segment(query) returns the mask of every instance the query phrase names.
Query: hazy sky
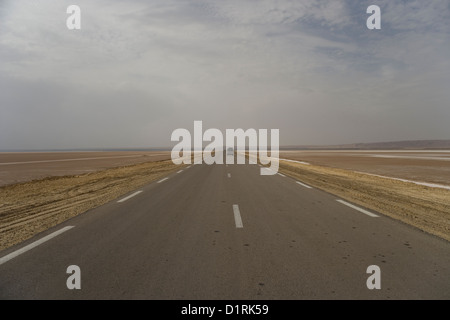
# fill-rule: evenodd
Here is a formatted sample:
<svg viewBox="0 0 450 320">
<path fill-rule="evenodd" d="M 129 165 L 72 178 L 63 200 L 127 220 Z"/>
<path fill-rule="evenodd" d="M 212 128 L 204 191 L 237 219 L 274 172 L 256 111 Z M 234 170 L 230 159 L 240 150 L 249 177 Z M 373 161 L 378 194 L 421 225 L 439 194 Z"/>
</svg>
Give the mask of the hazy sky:
<svg viewBox="0 0 450 320">
<path fill-rule="evenodd" d="M 203 120 L 204 128 L 280 129 L 280 144 L 329 144 L 422 139 L 450 139 L 450 1 L 338 0 L 267 1 L 215 0 L 175 1 L 169 0 L 139 1 L 105 1 L 72 0 L 68 1 L 4 0 L 0 2 L 0 149 L 98 148 L 171 146 L 170 135 L 175 128 L 193 129 L 193 120 Z M 72 3 L 81 7 L 81 30 L 68 30 L 66 9 Z M 381 7 L 381 30 L 368 30 L 366 8 L 373 4 Z"/>
</svg>

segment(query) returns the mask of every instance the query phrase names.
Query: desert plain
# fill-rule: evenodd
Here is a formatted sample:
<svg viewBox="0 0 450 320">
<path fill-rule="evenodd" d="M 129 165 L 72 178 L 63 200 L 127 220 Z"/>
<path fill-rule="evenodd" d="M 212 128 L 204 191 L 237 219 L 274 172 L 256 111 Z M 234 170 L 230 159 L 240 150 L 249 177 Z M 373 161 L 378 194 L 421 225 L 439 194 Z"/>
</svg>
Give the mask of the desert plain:
<svg viewBox="0 0 450 320">
<path fill-rule="evenodd" d="M 116 199 L 145 185 L 179 170 L 184 165 L 176 165 L 170 160 L 170 151 L 117 151 L 113 152 L 52 152 L 0 153 L 0 250 L 10 247 L 77 215 Z M 280 172 L 337 196 L 405 223 L 420 230 L 450 241 L 450 150 L 385 151 L 349 150 L 282 150 L 280 154 L 280 161 Z"/>
</svg>

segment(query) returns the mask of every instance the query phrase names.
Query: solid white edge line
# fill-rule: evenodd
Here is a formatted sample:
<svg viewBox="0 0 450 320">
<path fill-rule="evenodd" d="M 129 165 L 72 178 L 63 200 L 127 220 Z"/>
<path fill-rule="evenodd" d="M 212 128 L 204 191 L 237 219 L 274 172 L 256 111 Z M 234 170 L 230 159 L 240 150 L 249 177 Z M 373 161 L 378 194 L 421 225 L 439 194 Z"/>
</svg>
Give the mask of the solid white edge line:
<svg viewBox="0 0 450 320">
<path fill-rule="evenodd" d="M 167 176 L 166 178 L 164 178 L 158 181 L 157 183 L 160 183 L 166 180 L 168 180 Z"/>
<path fill-rule="evenodd" d="M 137 191 L 132 194 L 131 194 L 128 196 L 117 201 L 119 203 L 123 202 L 133 197 L 142 192 L 142 190 L 138 191 Z"/>
<path fill-rule="evenodd" d="M 280 173 L 277 174 L 283 177 L 287 177 L 286 176 Z"/>
<path fill-rule="evenodd" d="M 9 254 L 1 258 L 0 259 L 0 265 L 30 250 L 47 241 L 74 227 L 75 226 L 67 226 L 46 236 L 28 245 Z"/>
<path fill-rule="evenodd" d="M 239 206 L 236 204 L 234 204 L 233 207 L 234 216 L 235 220 L 236 228 L 243 228 L 243 225 L 240 213 Z"/>
<path fill-rule="evenodd" d="M 368 211 L 358 207 L 354 205 L 343 200 L 337 199 L 336 201 L 354 209 L 363 213 L 371 217 L 379 217 L 379 216 Z"/>
<path fill-rule="evenodd" d="M 312 187 L 308 185 L 302 183 L 298 181 L 296 181 L 296 183 L 303 186 L 303 187 L 310 188 L 311 190 Z"/>
</svg>

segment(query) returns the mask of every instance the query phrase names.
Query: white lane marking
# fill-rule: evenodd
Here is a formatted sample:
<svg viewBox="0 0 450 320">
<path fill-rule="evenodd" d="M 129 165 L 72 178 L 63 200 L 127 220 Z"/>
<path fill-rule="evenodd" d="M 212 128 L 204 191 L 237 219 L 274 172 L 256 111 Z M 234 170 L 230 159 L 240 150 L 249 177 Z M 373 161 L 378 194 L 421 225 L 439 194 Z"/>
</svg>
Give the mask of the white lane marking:
<svg viewBox="0 0 450 320">
<path fill-rule="evenodd" d="M 0 265 L 30 250 L 47 241 L 74 227 L 75 226 L 67 226 L 46 236 L 28 245 L 9 254 L 1 258 L 0 259 Z"/>
<path fill-rule="evenodd" d="M 186 169 L 188 169 L 192 166 L 190 164 Z"/>
<path fill-rule="evenodd" d="M 311 186 L 304 184 L 298 181 L 296 181 L 296 183 L 303 186 L 304 187 L 309 188 L 313 188 Z"/>
<path fill-rule="evenodd" d="M 234 216 L 235 220 L 236 228 L 243 228 L 243 225 L 241 217 L 239 208 L 237 204 L 234 204 L 233 207 Z"/>
<path fill-rule="evenodd" d="M 133 197 L 142 192 L 142 190 L 138 191 L 137 191 L 130 195 L 124 198 L 117 201 L 119 203 L 123 202 Z"/>
<path fill-rule="evenodd" d="M 287 177 L 286 176 L 280 173 L 277 174 L 283 177 Z"/>
<path fill-rule="evenodd" d="M 227 174 L 228 178 L 231 178 L 231 174 L 229 173 Z"/>
<path fill-rule="evenodd" d="M 20 162 L 16 162 L 0 163 L 0 165 L 10 165 L 21 164 L 40 163 L 56 162 L 73 161 L 94 160 L 104 159 L 123 158 L 133 157 L 137 158 L 138 157 L 142 157 L 142 155 L 136 155 L 130 156 L 132 155 L 128 156 L 124 156 L 106 157 L 99 157 L 83 158 L 65 159 L 45 160 L 28 161 Z"/>
<path fill-rule="evenodd" d="M 157 183 L 160 183 L 166 181 L 164 180 L 168 180 L 167 176 L 166 178 L 164 178 L 158 181 Z"/>
<path fill-rule="evenodd" d="M 184 171 L 183 170 L 180 170 L 176 173 L 180 173 Z"/>
<path fill-rule="evenodd" d="M 335 201 L 337 201 L 345 205 L 361 212 L 371 217 L 379 217 L 379 216 L 368 211 L 358 207 L 343 200 L 338 199 Z"/>
</svg>

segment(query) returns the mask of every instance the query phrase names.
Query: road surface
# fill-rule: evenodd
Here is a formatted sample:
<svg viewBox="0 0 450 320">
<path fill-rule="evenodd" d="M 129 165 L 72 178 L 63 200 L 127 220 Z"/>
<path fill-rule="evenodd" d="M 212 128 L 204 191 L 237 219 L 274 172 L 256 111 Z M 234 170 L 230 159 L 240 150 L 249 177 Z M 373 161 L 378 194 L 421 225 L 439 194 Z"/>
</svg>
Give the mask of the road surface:
<svg viewBox="0 0 450 320">
<path fill-rule="evenodd" d="M 259 165 L 201 165 L 184 167 L 164 180 L 156 181 L 121 198 L 76 217 L 21 244 L 0 252 L 0 299 L 363 299 L 450 299 L 450 243 L 372 211 L 339 201 L 337 197 L 314 188 L 285 175 L 261 176 Z M 81 289 L 68 290 L 66 283 L 68 277 L 67 266 L 78 265 L 81 271 Z M 369 290 L 366 283 L 369 276 L 366 269 L 372 265 L 380 266 L 381 273 L 381 289 Z"/>
</svg>

